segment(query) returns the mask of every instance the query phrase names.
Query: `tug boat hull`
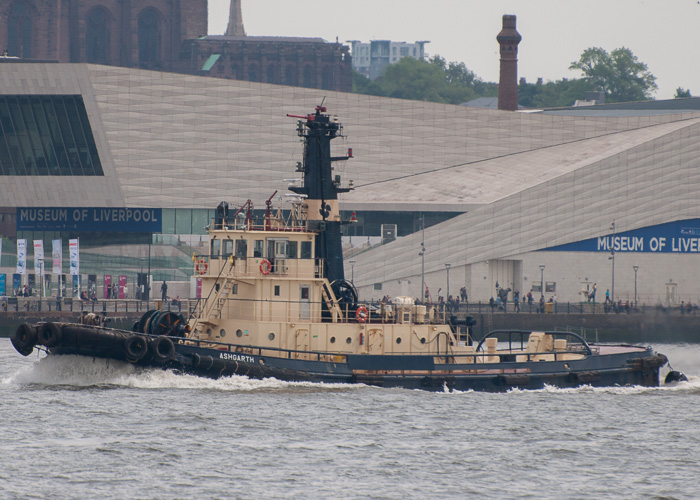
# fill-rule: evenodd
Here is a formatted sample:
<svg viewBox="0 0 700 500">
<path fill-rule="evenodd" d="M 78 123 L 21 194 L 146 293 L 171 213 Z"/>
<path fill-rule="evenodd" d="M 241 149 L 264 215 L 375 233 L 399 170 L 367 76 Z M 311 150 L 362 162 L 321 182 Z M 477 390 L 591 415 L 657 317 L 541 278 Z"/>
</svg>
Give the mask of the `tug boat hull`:
<svg viewBox="0 0 700 500">
<path fill-rule="evenodd" d="M 515 389 L 537 390 L 547 386 L 570 388 L 586 385 L 595 387 L 618 386 L 641 386 L 654 387 L 659 385 L 659 370 L 668 360 L 650 348 L 622 345 L 600 345 L 602 354 L 592 354 L 574 360 L 482 362 L 460 363 L 450 357 L 427 355 L 367 355 L 275 350 L 138 333 L 102 327 L 77 324 L 42 323 L 37 326 L 22 324 L 11 339 L 19 353 L 29 355 L 35 347 L 45 350 L 51 355 L 76 355 L 120 360 L 146 368 L 167 369 L 212 378 L 240 375 L 258 379 L 271 378 L 287 381 L 305 381 L 323 383 L 363 384 L 380 387 L 442 391 L 451 390 L 466 391 L 503 392 Z M 502 357 L 513 358 L 510 353 Z"/>
</svg>

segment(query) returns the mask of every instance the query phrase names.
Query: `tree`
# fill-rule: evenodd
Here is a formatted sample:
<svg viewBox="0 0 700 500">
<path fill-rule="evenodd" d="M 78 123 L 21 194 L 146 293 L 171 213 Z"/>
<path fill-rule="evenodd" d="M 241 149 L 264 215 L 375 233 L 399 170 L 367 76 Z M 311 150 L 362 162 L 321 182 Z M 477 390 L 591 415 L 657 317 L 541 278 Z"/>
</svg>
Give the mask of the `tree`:
<svg viewBox="0 0 700 500">
<path fill-rule="evenodd" d="M 533 84 L 527 83 L 521 83 L 518 88 L 518 101 L 521 106 L 529 108 L 539 108 L 568 107 L 573 105 L 575 101 L 583 98 L 586 91 L 590 90 L 590 86 L 582 79 L 563 79 L 559 81 Z"/>
<path fill-rule="evenodd" d="M 689 90 L 683 89 L 682 87 L 678 87 L 674 96 L 674 98 L 688 98 L 692 97 L 692 96 Z"/>
<path fill-rule="evenodd" d="M 656 77 L 649 72 L 646 64 L 640 62 L 630 49 L 624 47 L 613 50 L 610 54 L 602 48 L 594 47 L 585 50 L 577 61 L 571 63 L 569 69 L 580 70 L 583 74 L 583 80 L 590 84 L 594 90 L 605 92 L 607 102 L 619 102 L 636 101 L 652 99 L 653 93 L 657 88 Z"/>
<path fill-rule="evenodd" d="M 452 62 L 448 63 L 438 55 L 427 61 L 406 57 L 394 64 L 387 66 L 383 75 L 372 82 L 358 73 L 353 73 L 353 91 L 358 93 L 416 100 L 455 104 L 459 104 L 480 96 L 492 96 L 497 94 L 497 84 L 484 82 L 479 78 L 462 63 Z"/>
</svg>

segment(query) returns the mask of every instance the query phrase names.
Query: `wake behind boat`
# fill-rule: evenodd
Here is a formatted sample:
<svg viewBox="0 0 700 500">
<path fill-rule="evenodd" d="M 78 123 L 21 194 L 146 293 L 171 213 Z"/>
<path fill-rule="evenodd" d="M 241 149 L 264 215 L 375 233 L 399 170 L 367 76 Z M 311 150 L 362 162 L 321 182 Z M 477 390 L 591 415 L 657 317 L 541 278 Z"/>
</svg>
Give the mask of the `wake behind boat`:
<svg viewBox="0 0 700 500">
<path fill-rule="evenodd" d="M 340 176 L 333 175 L 332 163 L 352 159 L 352 149 L 345 156 L 331 156 L 331 140 L 342 136 L 342 125 L 320 105 L 313 114 L 298 117 L 297 131 L 304 143 L 303 161 L 295 169 L 304 176 L 302 186 L 292 186 L 292 209 L 272 211 L 272 196 L 262 221 L 255 221 L 250 200 L 233 213 L 224 201 L 217 208 L 217 215 L 209 227 L 209 253 L 194 256 L 194 270 L 202 279 L 202 297 L 187 318 L 172 311 L 148 311 L 129 332 L 101 326 L 98 316 L 84 316 L 79 323 L 22 324 L 11 338 L 16 350 L 26 356 L 36 347 L 54 355 L 74 354 L 122 360 L 139 365 L 161 367 L 211 377 L 242 375 L 258 378 L 272 377 L 289 381 L 337 382 L 433 390 L 456 389 L 500 392 L 513 388 L 536 389 L 549 385 L 559 387 L 632 385 L 659 386 L 659 370 L 668 360 L 648 346 L 592 344 L 573 332 L 508 330 L 491 332 L 478 342 L 472 337 L 470 318 L 460 320 L 445 309 L 415 303 L 411 298 L 398 298 L 393 303 L 375 306 L 359 301 L 354 285 L 345 280 L 341 242 L 342 226 L 353 222 L 341 220 L 337 196 L 352 189 L 352 182 L 344 188 Z"/>
</svg>

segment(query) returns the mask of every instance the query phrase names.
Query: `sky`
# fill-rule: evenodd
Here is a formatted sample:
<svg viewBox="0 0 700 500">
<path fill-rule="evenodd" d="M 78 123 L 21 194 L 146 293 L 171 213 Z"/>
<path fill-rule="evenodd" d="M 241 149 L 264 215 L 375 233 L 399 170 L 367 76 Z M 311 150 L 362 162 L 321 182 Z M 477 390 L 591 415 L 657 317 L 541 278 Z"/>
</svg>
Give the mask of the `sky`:
<svg viewBox="0 0 700 500">
<path fill-rule="evenodd" d="M 449 61 L 462 62 L 483 80 L 497 82 L 499 69 L 497 35 L 501 28 L 503 14 L 517 15 L 517 28 L 523 39 L 519 46 L 518 76 L 532 83 L 541 77 L 544 81 L 579 78 L 581 73 L 567 68 L 589 47 L 601 47 L 609 52 L 620 47 L 628 47 L 657 79 L 658 89 L 653 96 L 658 99 L 671 99 L 680 86 L 700 97 L 700 61 L 698 55 L 700 44 L 700 1 L 695 0 L 355 0 L 344 2 L 336 0 L 242 0 L 244 26 L 249 36 L 288 36 L 319 37 L 329 41 L 359 40 L 365 42 L 382 39 L 410 42 L 430 39 L 425 49 L 430 56 L 439 55 Z M 209 0 L 209 35 L 223 34 L 228 20 L 230 0 Z"/>
</svg>

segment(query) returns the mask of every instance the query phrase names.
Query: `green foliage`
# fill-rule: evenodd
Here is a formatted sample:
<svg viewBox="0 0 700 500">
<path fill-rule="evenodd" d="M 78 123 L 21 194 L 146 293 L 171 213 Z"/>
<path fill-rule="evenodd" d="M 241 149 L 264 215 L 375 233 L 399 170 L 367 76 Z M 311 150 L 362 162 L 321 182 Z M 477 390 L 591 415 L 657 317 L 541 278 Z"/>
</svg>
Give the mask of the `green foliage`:
<svg viewBox="0 0 700 500">
<path fill-rule="evenodd" d="M 460 104 L 476 97 L 497 95 L 497 88 L 495 84 L 485 83 L 480 79 L 462 63 L 450 62 L 449 64 L 438 55 L 427 61 L 405 57 L 398 62 L 387 67 L 383 75 L 375 80 L 371 81 L 358 73 L 353 72 L 353 91 L 359 93 L 414 100 L 423 100 L 442 103 Z"/>
<path fill-rule="evenodd" d="M 652 94 L 657 88 L 656 79 L 629 49 L 622 47 L 609 53 L 602 48 L 594 47 L 584 51 L 579 60 L 571 64 L 570 69 L 580 70 L 583 74 L 583 79 L 564 79 L 552 82 L 519 85 L 519 105 L 529 108 L 571 107 L 576 100 L 582 100 L 586 91 L 603 91 L 607 102 L 622 102 L 652 99 Z M 372 81 L 353 71 L 353 92 L 388 97 L 454 104 L 460 104 L 479 97 L 492 97 L 497 95 L 498 83 L 483 81 L 462 62 L 449 62 L 437 55 L 426 61 L 405 57 L 398 62 L 388 66 L 382 76 Z M 675 97 L 690 97 L 690 91 L 679 88 Z"/>
<path fill-rule="evenodd" d="M 590 84 L 593 90 L 598 90 L 605 93 L 607 102 L 621 102 L 638 101 L 652 99 L 653 92 L 657 89 L 656 78 L 648 70 L 647 65 L 639 61 L 630 49 L 623 47 L 614 50 L 610 53 L 599 47 L 593 47 L 585 50 L 581 55 L 578 61 L 572 62 L 569 69 L 580 70 L 583 74 L 583 80 Z"/>
<path fill-rule="evenodd" d="M 518 99 L 521 106 L 528 108 L 541 108 L 568 107 L 573 105 L 575 101 L 583 99 L 585 92 L 591 90 L 590 85 L 582 79 L 564 79 L 554 82 L 549 81 L 543 84 L 537 83 L 538 84 L 520 83 L 518 90 Z"/>
<path fill-rule="evenodd" d="M 692 97 L 690 90 L 683 89 L 682 87 L 678 87 L 674 96 L 674 98 L 688 98 Z"/>
</svg>

